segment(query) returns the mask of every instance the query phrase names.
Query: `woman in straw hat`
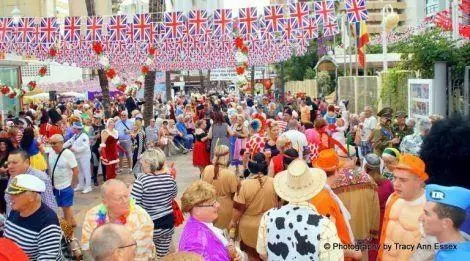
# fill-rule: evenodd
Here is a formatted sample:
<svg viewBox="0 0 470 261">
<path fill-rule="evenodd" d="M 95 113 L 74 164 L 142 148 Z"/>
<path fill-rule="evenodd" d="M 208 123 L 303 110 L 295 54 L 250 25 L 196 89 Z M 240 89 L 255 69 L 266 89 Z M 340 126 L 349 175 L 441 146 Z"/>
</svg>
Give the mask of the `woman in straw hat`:
<svg viewBox="0 0 470 261">
<path fill-rule="evenodd" d="M 238 179 L 232 170 L 228 169 L 230 162 L 229 148 L 225 145 L 218 145 L 215 149 L 214 153 L 213 164 L 206 167 L 202 174 L 202 180 L 214 185 L 217 192 L 218 201 L 220 205 L 219 210 L 218 217 L 214 225 L 219 228 L 223 229 L 227 229 L 232 216 L 233 202 L 233 198 L 238 186 Z"/>
<path fill-rule="evenodd" d="M 317 211 L 308 201 L 323 189 L 326 182 L 326 175 L 324 171 L 320 169 L 309 168 L 305 161 L 296 158 L 289 166 L 286 171 L 280 172 L 274 179 L 274 188 L 278 196 L 289 203 L 279 208 L 274 208 L 266 212 L 262 217 L 258 233 L 257 250 L 261 257 L 268 260 L 339 260 L 343 259 L 343 250 L 334 247 L 330 248 L 324 246 L 330 244 L 340 244 L 334 223 L 327 218 L 318 213 Z"/>
<path fill-rule="evenodd" d="M 239 233 L 241 239 L 240 244 L 241 249 L 248 254 L 250 260 L 259 260 L 259 256 L 256 250 L 256 245 L 258 233 L 257 233 L 261 216 L 268 210 L 278 205 L 277 197 L 274 191 L 273 178 L 267 176 L 267 165 L 264 153 L 258 153 L 247 163 L 247 168 L 250 174 L 241 184 L 239 191 L 235 194 L 234 201 L 233 216 L 229 226 L 230 228 L 234 228 L 238 227 Z"/>
<path fill-rule="evenodd" d="M 213 185 L 203 181 L 195 181 L 185 190 L 181 199 L 182 209 L 183 211 L 191 214 L 182 232 L 179 244 L 179 252 L 183 251 L 195 253 L 203 256 L 204 260 L 218 260 L 222 261 L 237 260 L 241 260 L 239 255 L 235 249 L 223 235 L 222 231 L 211 224 L 218 218 L 218 212 L 220 205 L 217 200 L 217 193 Z"/>
</svg>

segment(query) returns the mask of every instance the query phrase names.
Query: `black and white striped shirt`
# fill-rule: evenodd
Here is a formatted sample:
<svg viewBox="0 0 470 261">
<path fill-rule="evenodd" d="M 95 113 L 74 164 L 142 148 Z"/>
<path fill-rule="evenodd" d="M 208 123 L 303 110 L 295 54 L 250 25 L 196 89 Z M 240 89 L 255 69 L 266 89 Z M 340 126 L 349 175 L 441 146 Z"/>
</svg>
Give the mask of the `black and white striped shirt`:
<svg viewBox="0 0 470 261">
<path fill-rule="evenodd" d="M 28 255 L 31 260 L 63 260 L 61 252 L 61 242 L 62 234 L 58 218 L 56 213 L 43 203 L 42 203 L 40 208 L 34 213 L 27 217 L 21 217 L 18 211 L 11 211 L 6 223 L 4 236 L 12 240 Z"/>
<path fill-rule="evenodd" d="M 170 174 L 164 173 L 166 174 L 141 174 L 134 182 L 131 194 L 137 204 L 144 208 L 153 220 L 158 219 L 172 213 L 173 212 L 172 205 L 172 200 L 177 196 L 177 186 L 175 181 Z"/>
</svg>

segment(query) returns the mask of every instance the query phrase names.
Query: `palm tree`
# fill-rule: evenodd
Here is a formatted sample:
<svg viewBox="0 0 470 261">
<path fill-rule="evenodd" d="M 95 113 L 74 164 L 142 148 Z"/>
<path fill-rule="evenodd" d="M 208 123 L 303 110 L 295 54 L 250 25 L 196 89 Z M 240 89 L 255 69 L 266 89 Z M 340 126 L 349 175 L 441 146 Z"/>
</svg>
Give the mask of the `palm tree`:
<svg viewBox="0 0 470 261">
<path fill-rule="evenodd" d="M 104 69 L 100 68 L 99 70 L 98 68 L 98 74 L 100 85 L 102 92 L 102 102 L 104 110 L 105 115 L 107 118 L 111 117 L 110 104 L 109 83 L 106 75 Z M 85 0 L 87 11 L 88 16 L 94 16 L 96 15 L 95 11 L 95 7 L 94 0 Z"/>
</svg>

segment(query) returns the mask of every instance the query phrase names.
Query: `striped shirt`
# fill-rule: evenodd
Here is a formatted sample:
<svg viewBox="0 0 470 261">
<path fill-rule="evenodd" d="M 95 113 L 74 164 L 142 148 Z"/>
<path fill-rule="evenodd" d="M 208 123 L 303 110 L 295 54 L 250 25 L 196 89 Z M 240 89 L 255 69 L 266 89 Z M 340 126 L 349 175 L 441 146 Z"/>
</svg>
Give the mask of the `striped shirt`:
<svg viewBox="0 0 470 261">
<path fill-rule="evenodd" d="M 135 200 L 136 204 L 141 206 L 150 216 L 153 221 L 172 213 L 173 212 L 172 203 L 177 194 L 177 186 L 175 181 L 171 175 L 167 173 L 162 174 L 141 174 L 134 182 L 131 194 Z"/>
<path fill-rule="evenodd" d="M 21 217 L 19 212 L 12 210 L 5 225 L 5 231 L 4 236 L 12 240 L 28 255 L 31 260 L 63 260 L 61 252 L 61 242 L 62 234 L 57 214 L 46 205 L 42 203 L 40 208 L 30 216 L 26 217 Z"/>
</svg>

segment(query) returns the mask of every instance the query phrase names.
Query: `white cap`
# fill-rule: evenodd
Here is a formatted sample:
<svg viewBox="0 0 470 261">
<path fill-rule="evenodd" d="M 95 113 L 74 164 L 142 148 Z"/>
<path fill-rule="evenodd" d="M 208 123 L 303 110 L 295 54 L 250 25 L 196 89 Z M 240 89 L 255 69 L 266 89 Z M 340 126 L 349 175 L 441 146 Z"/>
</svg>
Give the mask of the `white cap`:
<svg viewBox="0 0 470 261">
<path fill-rule="evenodd" d="M 13 195 L 20 194 L 24 192 L 29 191 L 41 193 L 45 191 L 46 187 L 44 182 L 36 176 L 28 174 L 20 174 L 12 178 L 12 180 L 5 191 L 5 193 Z"/>
</svg>

